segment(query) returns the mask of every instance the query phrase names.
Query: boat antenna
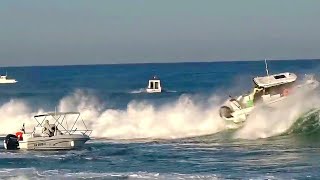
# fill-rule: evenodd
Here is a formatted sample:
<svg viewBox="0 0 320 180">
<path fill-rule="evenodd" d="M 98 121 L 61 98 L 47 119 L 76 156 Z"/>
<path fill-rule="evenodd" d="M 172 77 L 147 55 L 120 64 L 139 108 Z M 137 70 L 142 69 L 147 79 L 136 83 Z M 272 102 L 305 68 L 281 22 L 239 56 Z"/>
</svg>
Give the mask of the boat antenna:
<svg viewBox="0 0 320 180">
<path fill-rule="evenodd" d="M 267 59 L 265 59 L 265 66 L 267 75 L 269 78 L 269 73 L 268 68 Z"/>
</svg>

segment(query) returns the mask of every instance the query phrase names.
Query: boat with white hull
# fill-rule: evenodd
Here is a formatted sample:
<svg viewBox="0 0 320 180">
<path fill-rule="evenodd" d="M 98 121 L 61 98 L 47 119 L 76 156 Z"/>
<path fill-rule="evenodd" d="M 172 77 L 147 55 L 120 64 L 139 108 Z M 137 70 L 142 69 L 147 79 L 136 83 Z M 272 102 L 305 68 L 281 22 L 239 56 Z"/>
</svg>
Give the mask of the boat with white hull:
<svg viewBox="0 0 320 180">
<path fill-rule="evenodd" d="M 19 145 L 20 149 L 45 150 L 69 150 L 78 148 L 82 147 L 85 143 L 87 141 L 90 139 L 89 136 L 85 136 L 78 134 L 74 134 L 70 135 L 60 135 L 49 137 L 35 137 L 26 139 L 28 140 L 23 141 L 19 141 Z M 25 135 L 24 138 L 27 138 Z"/>
<path fill-rule="evenodd" d="M 154 75 L 153 79 L 150 79 L 148 83 L 148 85 L 146 89 L 146 92 L 149 93 L 161 93 L 163 91 L 161 86 L 161 82 L 160 79 L 155 76 Z"/>
<path fill-rule="evenodd" d="M 9 79 L 7 75 L 8 74 L 4 75 L 0 75 L 0 84 L 13 84 L 19 82 L 17 80 L 13 79 Z"/>
<path fill-rule="evenodd" d="M 85 128 L 84 130 L 79 130 L 74 126 L 78 120 L 80 116 L 80 112 L 67 112 L 61 113 L 51 113 L 38 115 L 34 116 L 34 117 L 38 124 L 31 133 L 25 133 L 24 125 L 20 132 L 17 132 L 15 135 L 11 134 L 7 135 L 4 141 L 4 147 L 9 150 L 25 149 L 28 150 L 68 150 L 81 148 L 90 138 L 92 130 L 88 130 L 85 125 L 83 119 L 82 121 Z M 67 123 L 67 116 L 72 115 L 77 116 L 76 120 L 71 124 L 73 124 L 70 129 L 62 124 Z M 49 118 L 52 120 L 53 124 L 50 125 Z M 43 118 L 39 122 L 39 118 Z"/>
<path fill-rule="evenodd" d="M 297 82 L 297 75 L 293 73 L 288 72 L 276 74 L 269 75 L 266 63 L 267 76 L 257 77 L 253 79 L 254 87 L 251 93 L 238 96 L 234 98 L 230 97 L 220 108 L 219 113 L 221 118 L 225 120 L 228 128 L 232 129 L 241 127 L 248 117 L 252 111 L 256 108 L 260 106 L 271 108 L 277 108 L 283 105 L 283 102 L 289 98 L 289 97 L 303 93 L 307 93 L 314 90 L 319 86 L 319 82 L 315 80 L 313 76 L 308 76 L 304 82 L 300 83 Z"/>
</svg>

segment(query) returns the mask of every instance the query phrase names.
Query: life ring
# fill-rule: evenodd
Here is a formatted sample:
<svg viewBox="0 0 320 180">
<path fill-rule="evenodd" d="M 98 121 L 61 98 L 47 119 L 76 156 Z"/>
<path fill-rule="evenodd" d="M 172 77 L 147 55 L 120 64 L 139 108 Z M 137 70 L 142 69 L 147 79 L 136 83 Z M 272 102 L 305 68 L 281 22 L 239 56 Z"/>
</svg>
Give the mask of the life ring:
<svg viewBox="0 0 320 180">
<path fill-rule="evenodd" d="M 22 140 L 23 140 L 23 132 L 16 132 L 16 135 L 19 141 Z"/>
<path fill-rule="evenodd" d="M 284 89 L 283 92 L 283 96 L 288 96 L 289 94 L 289 90 L 288 89 Z"/>
</svg>

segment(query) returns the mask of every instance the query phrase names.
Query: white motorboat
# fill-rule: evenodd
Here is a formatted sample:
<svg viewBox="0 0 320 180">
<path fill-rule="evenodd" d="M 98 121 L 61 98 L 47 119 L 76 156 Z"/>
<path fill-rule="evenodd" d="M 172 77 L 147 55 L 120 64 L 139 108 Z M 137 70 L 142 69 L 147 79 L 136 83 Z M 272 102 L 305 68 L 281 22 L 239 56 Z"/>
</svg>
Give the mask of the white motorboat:
<svg viewBox="0 0 320 180">
<path fill-rule="evenodd" d="M 309 92 L 315 89 L 319 86 L 319 82 L 312 77 L 314 76 L 309 76 L 307 80 L 300 84 L 297 81 L 297 75 L 293 73 L 288 72 L 270 75 L 269 75 L 266 62 L 267 76 L 260 77 L 256 77 L 253 79 L 254 87 L 251 93 L 247 94 L 241 95 L 235 98 L 230 97 L 220 109 L 219 113 L 221 118 L 223 118 L 227 123 L 227 127 L 232 129 L 240 127 L 250 114 L 257 106 L 264 105 L 267 107 L 275 108 L 280 106 L 282 101 L 293 95 L 299 93 L 299 92 L 304 93 Z"/>
<path fill-rule="evenodd" d="M 7 75 L 8 74 L 4 75 L 0 75 L 0 84 L 11 84 L 19 82 L 14 79 L 9 79 Z"/>
<path fill-rule="evenodd" d="M 75 127 L 80 117 L 80 112 L 55 112 L 53 113 L 42 114 L 34 116 L 37 123 L 32 132 L 26 133 L 24 127 L 20 131 L 15 134 L 11 134 L 7 135 L 4 141 L 4 145 L 5 149 L 12 150 L 22 149 L 29 150 L 66 150 L 77 149 L 81 147 L 90 139 L 90 135 L 93 131 L 87 129 L 86 125 L 82 119 L 82 126 L 85 130 L 80 130 Z M 67 116 L 76 116 L 76 119 L 71 122 Z"/>
<path fill-rule="evenodd" d="M 160 79 L 155 76 L 154 75 L 153 79 L 150 79 L 148 83 L 148 86 L 146 90 L 147 93 L 161 93 L 162 91 L 161 83 Z"/>
</svg>

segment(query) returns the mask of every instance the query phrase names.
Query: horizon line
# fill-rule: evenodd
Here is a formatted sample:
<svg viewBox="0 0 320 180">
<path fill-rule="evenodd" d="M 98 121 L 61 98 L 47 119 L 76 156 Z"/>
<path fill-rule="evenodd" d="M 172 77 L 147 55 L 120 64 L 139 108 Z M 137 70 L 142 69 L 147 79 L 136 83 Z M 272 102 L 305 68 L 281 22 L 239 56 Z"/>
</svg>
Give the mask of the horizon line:
<svg viewBox="0 0 320 180">
<path fill-rule="evenodd" d="M 242 62 L 250 62 L 265 61 L 265 60 L 265 59 L 256 59 L 254 60 L 227 60 L 207 61 L 193 61 L 173 62 L 142 62 L 122 63 L 106 63 L 86 64 L 61 64 L 53 65 L 55 64 L 41 65 L 26 65 L 18 66 L 20 65 L 6 66 L 0 66 L 0 68 L 13 68 L 32 67 L 55 67 L 74 66 L 89 66 L 108 65 L 131 65 L 150 64 L 183 64 L 202 63 L 223 63 Z M 266 59 L 267 60 L 270 61 L 297 61 L 306 60 L 310 61 L 315 60 L 320 60 L 320 58 L 312 58 L 302 59 L 298 58 L 300 59 Z"/>
</svg>

